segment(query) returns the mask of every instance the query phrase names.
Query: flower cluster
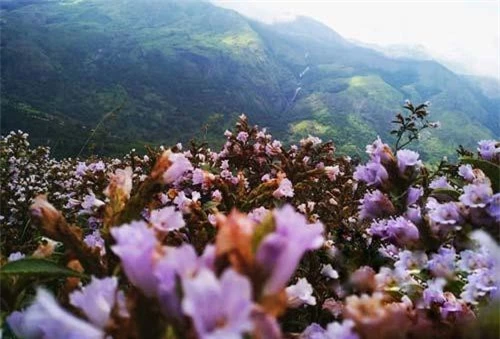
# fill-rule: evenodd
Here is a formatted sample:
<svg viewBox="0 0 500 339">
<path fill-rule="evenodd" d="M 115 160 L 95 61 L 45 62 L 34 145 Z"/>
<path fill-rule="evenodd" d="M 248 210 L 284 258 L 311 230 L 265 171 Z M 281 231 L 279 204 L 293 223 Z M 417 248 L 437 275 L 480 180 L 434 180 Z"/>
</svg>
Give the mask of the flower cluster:
<svg viewBox="0 0 500 339">
<path fill-rule="evenodd" d="M 219 153 L 194 142 L 187 147 L 179 144 L 169 149 L 161 147 L 141 157 L 133 151 L 122 159 L 52 159 L 47 148 L 30 149 L 25 133 L 12 133 L 1 139 L 2 203 L 1 211 L 2 235 L 2 304 L 4 332 L 23 338 L 104 338 L 108 337 L 173 338 L 363 338 L 440 336 L 455 337 L 472 329 L 488 334 L 491 328 L 482 325 L 476 316 L 498 300 L 500 265 L 498 239 L 500 200 L 497 169 L 500 163 L 498 142 L 480 141 L 477 156 L 464 156 L 458 165 L 444 163 L 428 168 L 416 152 L 406 149 L 393 150 L 379 138 L 367 146 L 368 162 L 361 165 L 344 156 L 336 156 L 334 144 L 311 136 L 287 148 L 264 129 L 249 125 L 245 116 L 241 116 L 233 131 L 225 131 L 226 141 Z"/>
</svg>

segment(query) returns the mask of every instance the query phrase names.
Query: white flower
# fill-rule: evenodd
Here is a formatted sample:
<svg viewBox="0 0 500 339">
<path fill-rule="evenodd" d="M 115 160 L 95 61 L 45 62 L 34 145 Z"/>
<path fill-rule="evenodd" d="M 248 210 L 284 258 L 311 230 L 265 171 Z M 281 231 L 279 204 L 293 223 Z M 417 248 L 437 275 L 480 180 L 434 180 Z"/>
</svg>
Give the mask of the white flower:
<svg viewBox="0 0 500 339">
<path fill-rule="evenodd" d="M 326 264 L 328 265 L 323 265 L 323 266 L 320 273 L 325 276 L 332 279 L 338 279 L 339 277 L 339 276 L 338 272 L 334 269 L 333 268 L 331 264 Z"/>
<path fill-rule="evenodd" d="M 340 174 L 340 170 L 338 165 L 334 166 L 326 166 L 324 169 L 330 181 L 335 181 L 336 177 Z"/>
<path fill-rule="evenodd" d="M 316 298 L 312 295 L 313 291 L 312 285 L 308 282 L 306 278 L 300 278 L 295 285 L 288 286 L 285 290 L 288 298 L 287 303 L 288 301 L 288 306 L 292 308 L 296 308 L 301 306 L 305 304 L 310 305 L 316 305 Z"/>
</svg>

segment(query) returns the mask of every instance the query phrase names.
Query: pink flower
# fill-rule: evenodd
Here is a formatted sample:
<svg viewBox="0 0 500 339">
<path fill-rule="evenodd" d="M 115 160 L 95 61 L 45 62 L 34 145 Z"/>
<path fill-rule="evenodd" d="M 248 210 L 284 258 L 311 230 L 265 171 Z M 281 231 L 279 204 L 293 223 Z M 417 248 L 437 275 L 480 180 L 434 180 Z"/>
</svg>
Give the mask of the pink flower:
<svg viewBox="0 0 500 339">
<path fill-rule="evenodd" d="M 163 179 L 166 184 L 171 184 L 177 181 L 187 172 L 193 170 L 193 167 L 191 163 L 184 154 L 178 153 L 169 153 L 168 159 L 171 164 L 170 165 L 163 175 Z"/>
<path fill-rule="evenodd" d="M 132 171 L 131 167 L 127 167 L 124 169 L 116 169 L 115 174 L 109 174 L 110 182 L 106 189 L 104 190 L 104 194 L 109 197 L 120 192 L 124 195 L 127 199 L 130 198 L 130 194 L 132 189 Z"/>
<path fill-rule="evenodd" d="M 335 181 L 336 177 L 340 174 L 340 170 L 338 165 L 334 166 L 328 166 L 324 167 L 324 169 L 330 181 Z"/>
<path fill-rule="evenodd" d="M 185 226 L 185 222 L 182 216 L 181 212 L 175 210 L 175 207 L 171 206 L 163 208 L 159 210 L 153 210 L 151 213 L 150 220 L 149 220 L 155 229 L 165 232 L 170 231 L 177 230 Z"/>
<path fill-rule="evenodd" d="M 273 193 L 273 196 L 278 199 L 282 197 L 292 197 L 294 196 L 294 192 L 292 182 L 286 178 L 285 178 L 280 181 L 279 186 Z"/>
</svg>

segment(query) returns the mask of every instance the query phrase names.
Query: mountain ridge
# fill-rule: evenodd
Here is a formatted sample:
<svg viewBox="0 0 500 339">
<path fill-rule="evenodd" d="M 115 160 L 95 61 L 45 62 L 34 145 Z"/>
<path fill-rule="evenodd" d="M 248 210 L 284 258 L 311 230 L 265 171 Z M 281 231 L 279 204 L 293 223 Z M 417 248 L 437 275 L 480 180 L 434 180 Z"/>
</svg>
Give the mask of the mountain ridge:
<svg viewBox="0 0 500 339">
<path fill-rule="evenodd" d="M 215 137 L 242 112 L 247 113 L 253 122 L 268 127 L 286 141 L 292 142 L 310 133 L 335 140 L 341 151 L 363 153 L 363 145 L 379 134 L 390 139 L 388 122 L 405 99 L 433 102 L 436 112 L 433 119 L 443 120 L 443 129 L 424 137 L 422 145 L 424 157 L 435 158 L 448 153 L 457 142 L 469 146 L 479 139 L 498 136 L 498 102 L 485 96 L 475 84 L 463 79 L 436 62 L 412 60 L 391 60 L 380 53 L 351 43 L 326 26 L 310 18 L 300 17 L 293 22 L 270 25 L 251 20 L 231 10 L 220 8 L 206 2 L 110 1 L 93 0 L 82 2 L 38 0 L 13 9 L 3 9 L 2 30 L 2 133 L 21 128 L 31 133 L 36 142 L 56 146 L 56 154 L 75 156 L 95 126 L 104 119 L 86 152 L 116 154 L 141 145 L 187 141 L 194 134 L 202 141 L 217 142 Z M 124 107 L 113 115 L 105 115 L 120 106 Z M 464 123 L 470 124 L 467 131 L 461 132 Z"/>
</svg>

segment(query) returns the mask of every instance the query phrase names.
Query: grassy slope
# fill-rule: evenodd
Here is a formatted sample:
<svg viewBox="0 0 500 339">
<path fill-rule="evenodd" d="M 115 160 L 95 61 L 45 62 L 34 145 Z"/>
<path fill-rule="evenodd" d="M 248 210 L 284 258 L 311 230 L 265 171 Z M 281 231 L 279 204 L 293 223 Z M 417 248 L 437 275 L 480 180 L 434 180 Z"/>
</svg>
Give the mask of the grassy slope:
<svg viewBox="0 0 500 339">
<path fill-rule="evenodd" d="M 477 139 L 491 137 L 497 126 L 498 110 L 467 83 L 436 63 L 390 60 L 375 52 L 349 44 L 334 32 L 311 20 L 300 17 L 297 22 L 268 26 L 250 21 L 233 12 L 201 2 L 115 1 L 90 0 L 86 1 L 43 1 L 2 13 L 2 132 L 16 127 L 31 132 L 36 142 L 52 144 L 58 154 L 75 155 L 95 125 L 111 110 L 123 104 L 122 109 L 104 122 L 92 140 L 89 151 L 103 153 L 119 153 L 130 147 L 148 143 L 171 143 L 179 140 L 186 141 L 192 136 L 211 142 L 238 113 L 246 112 L 255 120 L 291 142 L 310 133 L 335 140 L 345 152 L 362 152 L 363 146 L 378 134 L 387 137 L 389 119 L 406 97 L 416 101 L 432 100 L 436 118 L 442 120 L 444 128 L 424 138 L 422 148 L 427 156 L 438 157 L 449 152 L 459 142 L 470 145 Z M 306 66 L 310 69 L 300 78 Z"/>
</svg>

